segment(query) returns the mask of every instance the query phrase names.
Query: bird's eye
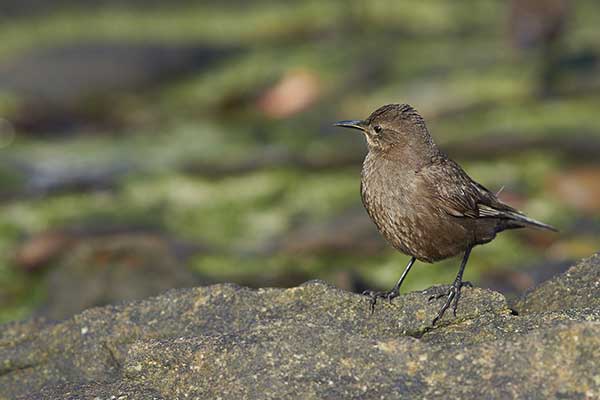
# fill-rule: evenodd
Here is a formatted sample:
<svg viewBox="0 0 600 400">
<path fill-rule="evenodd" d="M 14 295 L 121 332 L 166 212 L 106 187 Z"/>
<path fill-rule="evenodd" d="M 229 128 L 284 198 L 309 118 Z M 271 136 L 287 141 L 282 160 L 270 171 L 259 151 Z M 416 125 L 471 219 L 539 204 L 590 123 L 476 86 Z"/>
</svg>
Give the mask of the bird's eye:
<svg viewBox="0 0 600 400">
<path fill-rule="evenodd" d="M 382 131 L 382 127 L 378 125 L 376 125 L 375 127 L 374 125 L 374 130 L 376 133 L 380 133 Z"/>
</svg>

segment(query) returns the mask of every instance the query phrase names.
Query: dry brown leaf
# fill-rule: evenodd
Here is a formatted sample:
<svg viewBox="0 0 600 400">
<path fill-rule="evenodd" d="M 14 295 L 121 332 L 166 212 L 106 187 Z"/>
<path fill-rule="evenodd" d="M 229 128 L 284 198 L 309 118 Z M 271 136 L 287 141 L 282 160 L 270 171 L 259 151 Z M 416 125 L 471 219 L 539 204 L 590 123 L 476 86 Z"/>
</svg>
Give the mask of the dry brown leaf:
<svg viewBox="0 0 600 400">
<path fill-rule="evenodd" d="M 307 70 L 300 69 L 290 71 L 283 76 L 280 81 L 260 96 L 257 102 L 257 106 L 263 113 L 272 118 L 286 118 L 302 111 L 314 104 L 321 94 L 320 82 L 316 74 Z"/>
</svg>

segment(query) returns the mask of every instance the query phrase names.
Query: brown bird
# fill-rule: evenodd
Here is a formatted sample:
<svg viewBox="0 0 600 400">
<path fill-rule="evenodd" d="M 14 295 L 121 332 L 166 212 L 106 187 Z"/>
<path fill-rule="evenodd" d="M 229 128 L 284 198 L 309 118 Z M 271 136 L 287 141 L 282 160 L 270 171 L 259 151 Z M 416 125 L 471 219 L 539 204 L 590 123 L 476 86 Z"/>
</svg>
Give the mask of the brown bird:
<svg viewBox="0 0 600 400">
<path fill-rule="evenodd" d="M 462 287 L 470 284 L 461 280 L 471 251 L 474 246 L 490 242 L 502 230 L 528 227 L 540 228 L 556 231 L 554 227 L 532 219 L 499 200 L 496 195 L 470 178 L 458 164 L 450 159 L 436 146 L 421 116 L 408 104 L 388 104 L 377 109 L 365 120 L 352 120 L 336 122 L 336 126 L 357 129 L 363 132 L 368 146 L 368 153 L 364 161 L 361 176 L 361 195 L 364 206 L 380 232 L 396 249 L 412 257 L 396 284 L 389 292 L 365 291 L 371 299 L 371 311 L 379 298 L 390 300 L 398 296 L 401 285 L 416 259 L 428 263 L 463 254 L 458 273 L 448 291 L 430 298 L 446 297 L 446 301 L 432 322 L 433 326 L 442 316 L 452 303 L 455 316 Z"/>
</svg>

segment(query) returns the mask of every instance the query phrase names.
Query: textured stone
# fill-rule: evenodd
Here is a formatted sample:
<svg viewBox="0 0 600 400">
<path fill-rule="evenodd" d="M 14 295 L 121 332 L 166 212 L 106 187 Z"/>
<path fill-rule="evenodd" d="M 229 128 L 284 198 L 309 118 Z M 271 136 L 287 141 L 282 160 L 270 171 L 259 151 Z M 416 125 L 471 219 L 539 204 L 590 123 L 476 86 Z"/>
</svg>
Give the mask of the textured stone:
<svg viewBox="0 0 600 400">
<path fill-rule="evenodd" d="M 158 297 L 117 306 L 90 309 L 58 324 L 34 320 L 0 326 L 0 399 L 28 398 L 55 399 L 119 398 L 128 399 L 196 398 L 200 399 L 229 398 L 487 398 L 596 398 L 600 396 L 600 315 L 597 292 L 599 257 L 594 255 L 526 296 L 518 313 L 508 308 L 503 296 L 490 290 L 465 288 L 456 319 L 450 311 L 435 329 L 429 325 L 442 301 L 428 302 L 426 293 L 410 293 L 380 305 L 371 316 L 366 298 L 314 281 L 292 289 L 248 289 L 229 284 L 171 291 Z"/>
<path fill-rule="evenodd" d="M 576 308 L 600 308 L 600 252 L 591 257 L 587 258 L 571 268 L 565 273 L 540 285 L 541 286 L 527 295 L 518 306 L 521 311 L 526 312 L 561 311 Z"/>
</svg>

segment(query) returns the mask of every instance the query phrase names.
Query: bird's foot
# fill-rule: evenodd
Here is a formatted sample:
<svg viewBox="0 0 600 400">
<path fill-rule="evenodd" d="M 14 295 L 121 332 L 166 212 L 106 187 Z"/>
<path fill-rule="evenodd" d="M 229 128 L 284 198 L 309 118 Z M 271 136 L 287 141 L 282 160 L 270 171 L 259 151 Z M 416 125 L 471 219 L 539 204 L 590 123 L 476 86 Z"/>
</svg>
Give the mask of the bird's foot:
<svg viewBox="0 0 600 400">
<path fill-rule="evenodd" d="M 432 287 L 428 289 L 422 291 L 422 294 L 429 295 L 428 300 L 430 302 L 437 299 L 444 297 L 448 295 L 451 289 L 444 285 L 445 286 L 440 286 Z M 463 281 L 461 286 L 473 288 L 473 284 L 469 281 Z"/>
<path fill-rule="evenodd" d="M 399 295 L 399 290 L 395 288 L 389 291 L 375 291 L 367 290 L 362 293 L 365 296 L 369 297 L 370 301 L 370 305 L 371 315 L 374 311 L 378 299 L 382 299 L 387 300 L 391 303 L 392 299 Z"/>
<path fill-rule="evenodd" d="M 461 295 L 461 291 L 463 286 L 474 287 L 471 283 L 467 281 L 455 281 L 448 290 L 442 293 L 438 293 L 434 294 L 429 297 L 429 301 L 440 298 L 446 296 L 446 301 L 440 309 L 438 313 L 432 321 L 432 325 L 435 325 L 443 316 L 446 310 L 452 305 L 452 310 L 455 317 L 459 299 Z"/>
</svg>

